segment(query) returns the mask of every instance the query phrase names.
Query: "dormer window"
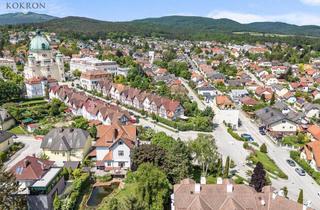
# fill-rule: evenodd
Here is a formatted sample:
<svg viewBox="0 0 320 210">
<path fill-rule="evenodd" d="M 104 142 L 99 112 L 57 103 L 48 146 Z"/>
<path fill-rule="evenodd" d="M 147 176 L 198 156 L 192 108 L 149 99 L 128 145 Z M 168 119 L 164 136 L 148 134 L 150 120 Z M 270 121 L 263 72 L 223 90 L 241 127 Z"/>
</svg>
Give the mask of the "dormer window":
<svg viewBox="0 0 320 210">
<path fill-rule="evenodd" d="M 119 141 L 119 145 L 122 145 L 124 143 L 121 141 Z"/>
</svg>

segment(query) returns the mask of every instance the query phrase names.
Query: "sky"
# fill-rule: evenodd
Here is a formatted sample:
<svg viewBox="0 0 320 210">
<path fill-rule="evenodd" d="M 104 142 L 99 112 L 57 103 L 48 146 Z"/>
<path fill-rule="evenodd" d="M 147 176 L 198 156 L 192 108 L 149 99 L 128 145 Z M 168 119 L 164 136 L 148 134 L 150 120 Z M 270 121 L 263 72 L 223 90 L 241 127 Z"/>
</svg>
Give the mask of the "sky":
<svg viewBox="0 0 320 210">
<path fill-rule="evenodd" d="M 277 21 L 300 25 L 320 25 L 320 0 L 0 0 L 0 14 L 15 12 L 25 12 L 29 11 L 47 14 L 60 17 L 71 16 L 80 16 L 109 21 L 125 21 L 150 17 L 158 17 L 172 15 L 198 16 L 216 18 L 228 18 L 243 23 L 267 21 Z M 12 4 L 15 2 L 26 2 L 35 3 L 40 2 L 45 3 L 46 9 L 7 9 L 7 3 Z"/>
</svg>

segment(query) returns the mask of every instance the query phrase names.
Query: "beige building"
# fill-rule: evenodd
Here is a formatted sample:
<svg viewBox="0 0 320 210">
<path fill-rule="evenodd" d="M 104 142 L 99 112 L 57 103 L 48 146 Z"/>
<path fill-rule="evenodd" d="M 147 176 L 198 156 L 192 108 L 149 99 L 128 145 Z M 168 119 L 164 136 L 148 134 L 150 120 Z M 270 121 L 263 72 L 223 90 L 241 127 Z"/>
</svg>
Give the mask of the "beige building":
<svg viewBox="0 0 320 210">
<path fill-rule="evenodd" d="M 7 150 L 13 143 L 13 138 L 12 138 L 14 134 L 4 131 L 0 131 L 0 152 L 3 152 Z"/>
<path fill-rule="evenodd" d="M 5 109 L 0 108 L 0 130 L 8 130 L 14 126 L 15 125 L 15 121 L 13 117 L 9 114 L 7 110 Z"/>
<path fill-rule="evenodd" d="M 87 131 L 81 129 L 75 128 L 54 128 L 45 136 L 41 144 L 41 149 L 43 150 L 44 154 L 48 155 L 50 160 L 53 160 L 57 162 L 70 161 L 82 161 L 88 153 L 91 147 L 92 139 Z"/>
</svg>

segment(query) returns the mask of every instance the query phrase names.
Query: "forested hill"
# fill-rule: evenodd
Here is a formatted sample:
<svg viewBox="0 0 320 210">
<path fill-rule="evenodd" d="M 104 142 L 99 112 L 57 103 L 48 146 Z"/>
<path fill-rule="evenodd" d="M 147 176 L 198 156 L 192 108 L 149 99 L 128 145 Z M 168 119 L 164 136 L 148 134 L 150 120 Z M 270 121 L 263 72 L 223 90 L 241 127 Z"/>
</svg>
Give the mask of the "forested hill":
<svg viewBox="0 0 320 210">
<path fill-rule="evenodd" d="M 20 13 L 9 13 L 0 15 L 0 25 L 14 25 L 18 24 L 37 23 L 44 22 L 49 20 L 56 19 L 56 17 L 44 14 L 33 13 L 33 12 L 24 13 L 18 12 Z"/>
<path fill-rule="evenodd" d="M 214 34 L 230 34 L 236 32 L 253 32 L 273 34 L 309 36 L 320 37 L 320 26 L 308 25 L 310 26 L 300 26 L 278 22 L 256 22 L 248 24 L 242 24 L 229 19 L 215 19 L 203 17 L 187 16 L 169 16 L 157 18 L 149 18 L 138 20 L 122 22 L 114 22 L 97 20 L 88 18 L 71 16 L 62 18 L 57 18 L 50 16 L 46 16 L 42 15 L 38 17 L 36 13 L 29 13 L 25 14 L 19 13 L 12 13 L 11 16 L 15 16 L 10 19 L 10 14 L 0 15 L 0 24 L 9 24 L 13 22 L 19 23 L 21 15 L 27 15 L 29 22 L 36 27 L 47 29 L 51 31 L 60 32 L 82 33 L 87 34 L 99 33 L 101 34 L 113 32 L 125 32 L 137 35 L 159 35 L 182 38 L 190 38 L 205 37 Z"/>
</svg>

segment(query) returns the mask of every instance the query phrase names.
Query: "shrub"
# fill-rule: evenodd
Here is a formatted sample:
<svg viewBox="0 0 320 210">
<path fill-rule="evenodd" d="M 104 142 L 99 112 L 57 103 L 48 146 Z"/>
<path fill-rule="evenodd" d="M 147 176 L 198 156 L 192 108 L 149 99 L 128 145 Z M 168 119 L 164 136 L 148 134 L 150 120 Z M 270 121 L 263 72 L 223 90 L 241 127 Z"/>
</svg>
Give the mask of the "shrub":
<svg viewBox="0 0 320 210">
<path fill-rule="evenodd" d="M 244 150 L 245 149 L 249 149 L 250 148 L 248 142 L 244 142 L 243 145 Z"/>
<path fill-rule="evenodd" d="M 267 153 L 267 147 L 265 143 L 263 143 L 260 148 L 260 152 Z"/>
</svg>

